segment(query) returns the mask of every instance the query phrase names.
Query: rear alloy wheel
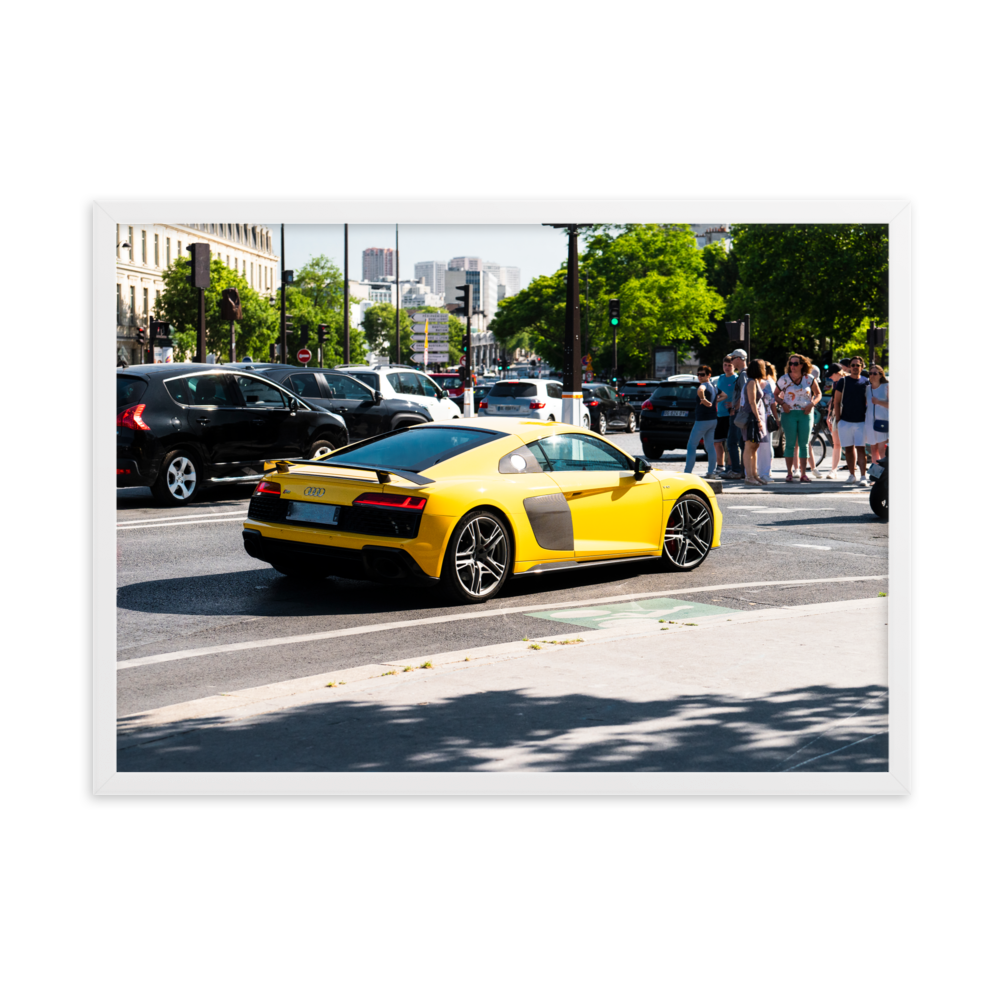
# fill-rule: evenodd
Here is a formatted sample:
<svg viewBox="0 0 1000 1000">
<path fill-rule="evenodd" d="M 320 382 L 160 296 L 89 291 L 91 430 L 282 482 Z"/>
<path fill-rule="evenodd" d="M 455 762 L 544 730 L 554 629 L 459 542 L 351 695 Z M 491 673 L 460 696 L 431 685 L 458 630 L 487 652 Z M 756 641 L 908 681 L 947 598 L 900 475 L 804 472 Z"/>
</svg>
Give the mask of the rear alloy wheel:
<svg viewBox="0 0 1000 1000">
<path fill-rule="evenodd" d="M 319 461 L 331 454 L 336 450 L 336 446 L 328 441 L 324 440 L 318 440 L 311 445 L 307 456 L 307 460 L 314 461 Z"/>
<path fill-rule="evenodd" d="M 607 428 L 607 421 L 604 413 L 599 413 L 596 431 L 602 436 L 606 434 Z"/>
<path fill-rule="evenodd" d="M 152 486 L 152 491 L 157 500 L 166 505 L 179 506 L 191 503 L 200 488 L 198 469 L 192 456 L 184 451 L 173 451 L 166 456 L 160 474 Z"/>
<path fill-rule="evenodd" d="M 889 516 L 888 497 L 888 488 L 887 473 L 883 472 L 882 477 L 874 482 L 869 493 L 869 501 L 872 511 L 881 519 L 888 520 Z"/>
<path fill-rule="evenodd" d="M 582 418 L 582 426 L 586 429 L 590 429 L 591 427 L 590 415 L 589 412 L 584 411 Z"/>
<path fill-rule="evenodd" d="M 509 575 L 512 553 L 509 534 L 505 525 L 493 512 L 480 508 L 470 512 L 461 519 L 452 534 L 445 557 L 444 575 L 459 600 L 464 603 L 479 603 L 498 593 Z"/>
<path fill-rule="evenodd" d="M 709 504 L 699 493 L 683 494 L 675 503 L 669 516 L 664 538 L 663 561 L 667 568 L 674 571 L 689 571 L 700 565 L 706 557 L 711 547 L 714 530 L 713 516 Z"/>
<path fill-rule="evenodd" d="M 628 415 L 627 422 L 627 433 L 634 433 L 636 429 L 636 420 L 634 412 L 630 411 Z"/>
</svg>

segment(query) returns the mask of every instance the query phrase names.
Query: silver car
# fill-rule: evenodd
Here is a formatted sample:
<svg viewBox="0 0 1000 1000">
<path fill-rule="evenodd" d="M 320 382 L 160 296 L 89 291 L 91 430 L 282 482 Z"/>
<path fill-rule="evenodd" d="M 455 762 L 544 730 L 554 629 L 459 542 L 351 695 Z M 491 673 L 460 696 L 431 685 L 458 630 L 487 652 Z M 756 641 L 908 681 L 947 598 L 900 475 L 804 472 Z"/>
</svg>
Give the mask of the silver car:
<svg viewBox="0 0 1000 1000">
<path fill-rule="evenodd" d="M 541 379 L 505 379 L 495 383 L 480 403 L 479 414 L 483 416 L 507 416 L 515 418 L 560 421 L 562 412 L 562 384 L 556 381 Z"/>
</svg>

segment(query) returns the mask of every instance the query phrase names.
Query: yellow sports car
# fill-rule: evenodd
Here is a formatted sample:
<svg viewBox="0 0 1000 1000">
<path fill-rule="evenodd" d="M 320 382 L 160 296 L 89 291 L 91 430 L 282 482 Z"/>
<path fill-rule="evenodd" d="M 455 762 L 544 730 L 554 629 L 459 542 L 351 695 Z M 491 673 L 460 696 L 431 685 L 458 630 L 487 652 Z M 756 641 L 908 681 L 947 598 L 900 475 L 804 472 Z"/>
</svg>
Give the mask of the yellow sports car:
<svg viewBox="0 0 1000 1000">
<path fill-rule="evenodd" d="M 245 551 L 284 574 L 301 578 L 342 577 L 430 584 L 444 580 L 461 602 L 480 602 L 498 594 L 508 577 L 620 562 L 661 560 L 664 569 L 693 570 L 719 542 L 722 516 L 710 486 L 698 476 L 654 470 L 645 458 L 627 455 L 603 437 L 579 427 L 558 423 L 481 418 L 410 426 L 339 449 L 319 461 L 277 462 L 255 489 L 243 531 Z"/>
</svg>

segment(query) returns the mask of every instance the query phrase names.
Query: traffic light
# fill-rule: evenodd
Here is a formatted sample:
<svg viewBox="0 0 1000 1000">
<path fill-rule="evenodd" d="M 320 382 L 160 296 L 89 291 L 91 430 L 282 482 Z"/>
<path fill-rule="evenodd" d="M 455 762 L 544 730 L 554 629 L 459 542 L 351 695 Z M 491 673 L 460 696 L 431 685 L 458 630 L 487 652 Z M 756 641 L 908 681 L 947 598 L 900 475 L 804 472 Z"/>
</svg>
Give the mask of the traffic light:
<svg viewBox="0 0 1000 1000">
<path fill-rule="evenodd" d="M 191 255 L 190 284 L 195 288 L 206 289 L 211 285 L 210 269 L 211 257 L 211 246 L 206 243 L 192 243 L 186 248 Z"/>
<path fill-rule="evenodd" d="M 458 307 L 454 311 L 454 315 L 459 316 L 470 316 L 471 285 L 467 284 L 456 286 L 456 300 Z"/>
<path fill-rule="evenodd" d="M 146 332 L 145 328 L 141 326 L 136 328 L 135 339 L 140 346 L 145 344 L 146 340 Z"/>
<path fill-rule="evenodd" d="M 508 366 L 507 360 L 505 356 L 501 356 L 499 359 L 499 367 L 500 371 L 505 371 Z"/>
<path fill-rule="evenodd" d="M 329 325 L 323 324 L 318 324 L 318 343 L 321 345 L 325 343 L 329 337 Z"/>
<path fill-rule="evenodd" d="M 620 322 L 620 300 L 616 298 L 609 300 L 609 319 L 612 327 L 617 327 Z"/>
<path fill-rule="evenodd" d="M 282 272 L 282 283 L 286 285 L 293 284 L 294 280 L 294 270 L 286 270 Z"/>
<path fill-rule="evenodd" d="M 822 356 L 822 362 L 821 367 L 823 376 L 826 377 L 831 373 L 833 367 L 832 354 L 832 349 L 824 352 Z"/>
<path fill-rule="evenodd" d="M 297 345 L 299 349 L 306 347 L 310 338 L 310 333 L 307 321 L 300 324 L 300 337 L 298 345 Z"/>
<path fill-rule="evenodd" d="M 293 336 L 293 326 L 291 317 L 286 316 L 285 323 L 285 329 L 284 331 L 286 338 Z"/>
</svg>

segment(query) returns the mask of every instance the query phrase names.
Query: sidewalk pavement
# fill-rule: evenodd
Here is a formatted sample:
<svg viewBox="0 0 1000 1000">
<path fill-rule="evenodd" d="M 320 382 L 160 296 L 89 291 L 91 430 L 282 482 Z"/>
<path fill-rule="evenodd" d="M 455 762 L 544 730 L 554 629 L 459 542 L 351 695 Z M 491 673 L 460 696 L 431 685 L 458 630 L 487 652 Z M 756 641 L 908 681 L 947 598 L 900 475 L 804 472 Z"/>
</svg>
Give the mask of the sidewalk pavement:
<svg viewBox="0 0 1000 1000">
<path fill-rule="evenodd" d="M 663 621 L 647 619 L 608 629 L 584 629 L 559 635 L 368 665 L 233 692 L 142 713 L 119 721 L 118 771 L 203 772 L 544 771 L 886 771 L 888 767 L 887 682 L 887 600 L 875 598 Z"/>
</svg>

